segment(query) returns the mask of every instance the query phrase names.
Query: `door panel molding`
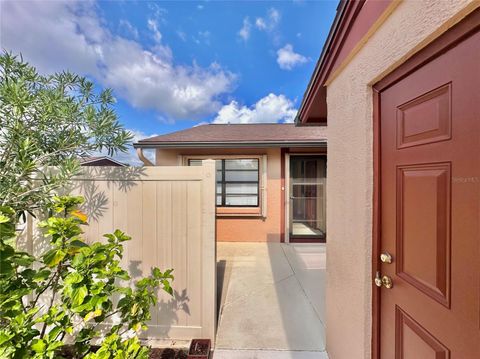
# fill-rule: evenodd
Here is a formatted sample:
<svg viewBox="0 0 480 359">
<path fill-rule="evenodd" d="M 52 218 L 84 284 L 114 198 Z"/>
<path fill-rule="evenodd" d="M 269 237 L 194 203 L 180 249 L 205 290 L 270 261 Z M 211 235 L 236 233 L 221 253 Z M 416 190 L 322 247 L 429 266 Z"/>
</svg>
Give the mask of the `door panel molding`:
<svg viewBox="0 0 480 359">
<path fill-rule="evenodd" d="M 398 166 L 396 183 L 397 195 L 397 232 L 396 236 L 397 256 L 396 274 L 407 282 L 446 307 L 450 309 L 450 281 L 451 261 L 450 257 L 451 189 L 451 162 L 444 163 L 433 163 Z M 427 263 L 430 253 L 435 253 L 435 263 Z M 411 262 L 408 257 L 415 257 Z M 436 233 L 434 237 L 428 233 Z"/>
<path fill-rule="evenodd" d="M 415 356 L 419 358 L 446 359 L 450 359 L 450 353 L 449 349 L 430 333 L 420 324 L 416 321 L 397 305 L 395 311 L 395 340 L 396 352 L 395 359 L 403 359 L 406 357 L 410 358 L 412 353 L 407 353 L 410 341 L 416 341 L 417 347 L 419 342 L 423 344 L 423 352 L 421 353 L 416 352 Z"/>
<path fill-rule="evenodd" d="M 413 99 L 404 104 L 400 105 L 397 109 L 397 149 L 407 148 L 451 139 L 451 129 L 452 125 L 451 108 L 451 83 L 447 83 L 439 88 L 432 90 Z"/>
</svg>

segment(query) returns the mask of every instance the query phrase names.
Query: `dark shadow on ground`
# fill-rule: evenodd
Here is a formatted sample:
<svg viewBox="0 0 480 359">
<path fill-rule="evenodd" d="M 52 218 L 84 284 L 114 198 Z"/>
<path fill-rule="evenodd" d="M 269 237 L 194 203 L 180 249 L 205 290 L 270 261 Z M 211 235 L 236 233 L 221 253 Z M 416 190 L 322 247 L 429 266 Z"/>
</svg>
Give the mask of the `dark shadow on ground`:
<svg viewBox="0 0 480 359">
<path fill-rule="evenodd" d="M 224 298 L 224 294 L 226 294 L 227 289 L 225 286 L 225 280 L 226 268 L 227 264 L 225 260 L 220 260 L 218 261 L 217 262 L 217 284 L 216 299 L 217 309 L 216 307 L 217 313 L 217 326 L 218 328 L 218 323 L 220 316 L 220 312 L 223 302 L 222 298 Z"/>
</svg>

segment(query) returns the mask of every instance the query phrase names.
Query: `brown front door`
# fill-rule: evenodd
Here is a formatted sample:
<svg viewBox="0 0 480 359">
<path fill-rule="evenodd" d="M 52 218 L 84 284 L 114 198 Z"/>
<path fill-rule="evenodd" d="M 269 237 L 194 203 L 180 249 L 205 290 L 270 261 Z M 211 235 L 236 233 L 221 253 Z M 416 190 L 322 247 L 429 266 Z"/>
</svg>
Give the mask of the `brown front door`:
<svg viewBox="0 0 480 359">
<path fill-rule="evenodd" d="M 378 267 L 380 274 L 392 278 L 393 286 L 390 290 L 384 286 L 379 290 L 379 355 L 383 359 L 480 359 L 480 353 L 480 171 L 480 32 L 475 30 L 419 67 L 407 73 L 379 92 L 380 175 L 379 252 L 391 254 L 392 263 L 380 263 Z"/>
</svg>

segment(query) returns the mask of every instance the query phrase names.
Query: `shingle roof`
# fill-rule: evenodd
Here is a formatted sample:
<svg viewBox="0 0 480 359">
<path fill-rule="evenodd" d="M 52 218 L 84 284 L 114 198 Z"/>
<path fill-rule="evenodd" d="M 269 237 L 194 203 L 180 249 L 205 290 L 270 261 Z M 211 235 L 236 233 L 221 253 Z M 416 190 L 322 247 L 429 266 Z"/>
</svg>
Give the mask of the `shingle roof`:
<svg viewBox="0 0 480 359">
<path fill-rule="evenodd" d="M 135 147 L 178 147 L 183 145 L 187 146 L 206 147 L 209 145 L 219 145 L 224 144 L 235 145 L 249 145 L 253 144 L 262 145 L 279 145 L 286 144 L 305 145 L 310 144 L 312 145 L 326 143 L 327 137 L 327 128 L 324 126 L 307 126 L 297 127 L 293 124 L 210 124 L 195 127 L 167 134 L 144 139 L 134 144 Z"/>
<path fill-rule="evenodd" d="M 89 165 L 97 165 L 95 164 L 102 165 L 106 165 L 107 163 L 113 165 L 122 166 L 126 166 L 126 164 L 120 162 L 110 157 L 106 156 L 88 156 L 86 157 L 81 157 L 80 156 L 79 161 L 82 166 Z"/>
</svg>

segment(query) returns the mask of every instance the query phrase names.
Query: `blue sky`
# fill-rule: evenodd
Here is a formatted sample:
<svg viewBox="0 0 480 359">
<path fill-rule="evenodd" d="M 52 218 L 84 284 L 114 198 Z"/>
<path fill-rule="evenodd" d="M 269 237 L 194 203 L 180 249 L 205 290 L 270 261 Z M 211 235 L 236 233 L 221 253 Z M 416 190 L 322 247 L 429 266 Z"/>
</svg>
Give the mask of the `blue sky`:
<svg viewBox="0 0 480 359">
<path fill-rule="evenodd" d="M 333 20 L 338 1 L 191 1 L 152 2 L 142 1 L 8 1 L 1 2 L 1 44 L 4 49 L 23 54 L 24 58 L 44 73 L 66 69 L 91 77 L 99 88 L 112 87 L 118 102 L 116 108 L 121 122 L 139 138 L 166 133 L 204 123 L 219 123 L 292 122 Z"/>
</svg>

